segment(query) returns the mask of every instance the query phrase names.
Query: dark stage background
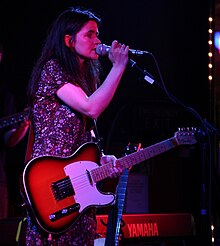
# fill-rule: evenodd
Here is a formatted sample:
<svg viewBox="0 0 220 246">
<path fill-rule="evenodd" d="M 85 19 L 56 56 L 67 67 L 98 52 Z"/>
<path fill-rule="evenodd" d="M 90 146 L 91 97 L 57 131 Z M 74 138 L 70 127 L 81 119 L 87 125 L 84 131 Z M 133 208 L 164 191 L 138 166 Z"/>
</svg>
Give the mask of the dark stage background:
<svg viewBox="0 0 220 246">
<path fill-rule="evenodd" d="M 190 106 L 198 112 L 202 118 L 210 119 L 212 114 L 212 93 L 209 87 L 207 76 L 208 50 L 208 17 L 210 6 L 209 1 L 194 0 L 166 1 L 160 0 L 154 1 L 138 0 L 131 2 L 125 0 L 113 1 L 68 1 L 49 0 L 45 1 L 19 1 L 16 7 L 9 1 L 1 1 L 0 14 L 0 34 L 6 48 L 7 60 L 11 70 L 11 80 L 10 85 L 16 99 L 18 113 L 24 109 L 26 88 L 32 67 L 40 52 L 47 29 L 54 18 L 67 6 L 82 6 L 91 8 L 104 19 L 100 31 L 100 38 L 102 42 L 109 45 L 115 39 L 130 46 L 130 48 L 151 51 L 156 60 L 167 89 L 186 106 Z M 118 157 L 124 154 L 124 148 L 129 143 L 141 143 L 144 148 L 173 136 L 178 127 L 199 127 L 200 123 L 198 119 L 183 107 L 171 101 L 161 88 L 155 83 L 151 85 L 143 79 L 142 74 L 128 66 L 118 90 L 111 104 L 98 120 L 99 133 L 103 140 L 103 148 L 106 154 L 114 154 Z M 200 192 L 202 161 L 201 147 L 197 144 L 192 146 L 181 146 L 145 162 L 131 170 L 131 178 L 128 185 L 129 194 L 127 196 L 125 207 L 125 212 L 140 213 L 162 213 L 191 212 L 197 220 L 200 210 Z M 11 161 L 8 165 L 10 194 L 11 215 L 16 216 L 21 213 L 18 183 L 18 176 L 22 171 L 27 138 L 24 139 L 18 146 L 10 150 Z M 150 56 L 134 58 L 138 65 L 152 74 L 159 83 L 160 81 L 159 73 L 154 58 Z M 114 190 L 117 181 L 113 180 L 103 184 L 106 190 Z M 100 57 L 105 73 L 108 71 L 110 64 L 106 57 Z M 134 178 L 142 175 L 144 187 L 138 185 Z M 136 200 L 140 204 L 135 206 L 132 200 L 132 191 L 137 195 Z"/>
</svg>

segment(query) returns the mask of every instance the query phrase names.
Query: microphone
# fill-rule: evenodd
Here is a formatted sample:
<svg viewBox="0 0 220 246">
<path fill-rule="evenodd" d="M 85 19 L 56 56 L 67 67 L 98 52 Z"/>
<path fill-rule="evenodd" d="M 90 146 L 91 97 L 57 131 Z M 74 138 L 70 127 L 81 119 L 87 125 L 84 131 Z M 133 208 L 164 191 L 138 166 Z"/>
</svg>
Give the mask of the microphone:
<svg viewBox="0 0 220 246">
<path fill-rule="evenodd" d="M 112 46 L 110 46 L 103 44 L 99 44 L 96 48 L 96 53 L 101 56 L 107 56 L 111 47 Z M 146 55 L 151 53 L 147 51 L 145 51 L 137 50 L 133 49 L 129 49 L 129 54 L 131 55 L 138 56 L 142 56 Z"/>
</svg>

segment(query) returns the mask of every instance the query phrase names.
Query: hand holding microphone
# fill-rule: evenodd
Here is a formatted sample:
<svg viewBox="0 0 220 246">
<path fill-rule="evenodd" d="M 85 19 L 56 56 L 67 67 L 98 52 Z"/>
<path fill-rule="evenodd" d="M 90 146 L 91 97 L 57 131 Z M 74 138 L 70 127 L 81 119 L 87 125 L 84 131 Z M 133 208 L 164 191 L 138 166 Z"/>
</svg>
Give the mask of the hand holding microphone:
<svg viewBox="0 0 220 246">
<path fill-rule="evenodd" d="M 121 44 L 116 40 L 115 39 L 112 43 L 111 47 L 109 47 L 108 51 L 103 52 L 99 53 L 106 56 L 108 56 L 109 60 L 112 62 L 113 66 L 117 66 L 124 67 L 124 68 L 127 66 L 128 60 L 129 46 L 124 45 L 126 44 Z M 96 52 L 98 55 L 97 51 L 98 49 L 98 52 L 101 51 L 100 46 L 97 46 L 96 51 Z"/>
<path fill-rule="evenodd" d="M 96 48 L 96 53 L 101 56 L 108 56 L 111 51 L 112 48 L 114 48 L 117 42 L 118 41 L 113 41 L 112 44 L 112 46 L 110 46 L 103 44 L 99 44 Z M 132 67 L 136 68 L 137 70 L 143 74 L 144 78 L 148 83 L 153 84 L 155 80 L 153 76 L 145 70 L 142 70 L 137 64 L 134 60 L 130 59 L 130 63 Z M 152 55 L 152 53 L 147 51 L 137 50 L 133 49 L 129 49 L 128 52 L 129 56 L 139 56 Z"/>
</svg>

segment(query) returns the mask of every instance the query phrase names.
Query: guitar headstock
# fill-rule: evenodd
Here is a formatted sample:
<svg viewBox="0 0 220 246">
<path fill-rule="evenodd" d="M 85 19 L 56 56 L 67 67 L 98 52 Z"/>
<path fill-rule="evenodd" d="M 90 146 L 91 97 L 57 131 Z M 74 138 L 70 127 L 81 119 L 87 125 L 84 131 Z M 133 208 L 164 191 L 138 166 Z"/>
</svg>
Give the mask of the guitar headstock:
<svg viewBox="0 0 220 246">
<path fill-rule="evenodd" d="M 197 141 L 195 137 L 196 128 L 192 127 L 187 127 L 185 128 L 178 128 L 178 129 L 177 133 L 176 131 L 174 136 L 176 140 L 176 141 L 179 145 L 188 144 L 188 145 L 193 144 L 195 144 Z"/>
</svg>

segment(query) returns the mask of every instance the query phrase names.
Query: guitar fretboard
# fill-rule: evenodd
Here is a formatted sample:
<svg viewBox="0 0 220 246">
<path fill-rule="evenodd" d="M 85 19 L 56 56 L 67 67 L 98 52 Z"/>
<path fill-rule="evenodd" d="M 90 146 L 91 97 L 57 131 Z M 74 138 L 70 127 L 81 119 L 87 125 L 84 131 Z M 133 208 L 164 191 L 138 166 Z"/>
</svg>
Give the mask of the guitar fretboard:
<svg viewBox="0 0 220 246">
<path fill-rule="evenodd" d="M 139 151 L 118 159 L 118 165 L 122 168 L 129 168 L 144 161 L 156 156 L 169 150 L 174 148 L 179 145 L 178 144 L 174 136 L 172 138 L 165 140 L 159 143 L 153 145 L 149 147 L 143 149 Z"/>
<path fill-rule="evenodd" d="M 171 138 L 163 141 L 146 148 L 123 157 L 118 159 L 117 161 L 117 165 L 121 167 L 122 170 L 124 170 L 151 158 L 157 155 L 158 155 L 178 146 L 178 144 L 175 137 Z M 111 176 L 110 175 L 111 171 L 112 163 L 109 163 L 92 170 L 91 169 L 91 174 L 93 178 L 94 181 L 97 182 Z"/>
</svg>

